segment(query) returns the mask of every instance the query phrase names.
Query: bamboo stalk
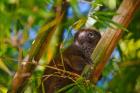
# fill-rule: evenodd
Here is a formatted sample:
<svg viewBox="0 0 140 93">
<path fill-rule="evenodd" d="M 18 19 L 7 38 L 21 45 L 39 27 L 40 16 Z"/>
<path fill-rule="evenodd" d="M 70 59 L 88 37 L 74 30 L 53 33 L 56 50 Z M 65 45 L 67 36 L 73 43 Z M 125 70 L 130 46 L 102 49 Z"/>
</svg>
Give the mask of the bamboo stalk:
<svg viewBox="0 0 140 93">
<path fill-rule="evenodd" d="M 109 45 L 108 43 L 105 53 L 104 51 L 104 55 L 102 55 L 102 57 L 99 62 L 100 62 L 97 66 L 91 77 L 95 83 L 99 80 L 98 79 L 100 76 L 108 60 L 114 49 L 116 45 L 120 39 L 122 35 L 123 31 L 120 29 L 116 29 L 108 28 L 100 42 L 99 43 L 97 47 L 99 47 L 101 46 L 99 45 L 104 43 L 104 39 L 103 38 L 104 38 L 108 41 L 110 39 Z M 138 10 L 140 6 L 140 0 L 123 0 L 123 1 L 118 10 L 117 11 L 117 12 L 119 15 L 113 17 L 112 21 L 113 19 L 113 21 L 123 25 L 123 26 L 127 28 L 132 19 L 134 14 L 135 14 L 136 10 Z M 109 34 L 113 35 L 109 37 L 108 36 Z M 106 39 L 107 38 L 109 39 Z"/>
<path fill-rule="evenodd" d="M 48 35 L 50 32 L 51 31 L 56 30 L 53 28 L 57 28 L 60 24 L 62 21 L 64 17 L 64 10 L 61 8 L 66 8 L 65 5 L 67 3 L 61 0 L 57 0 L 58 4 L 55 9 L 56 9 L 56 18 L 51 22 L 41 28 L 39 33 L 35 40 L 35 41 L 31 47 L 29 52 L 25 59 L 25 62 L 23 61 L 18 68 L 13 78 L 12 82 L 11 87 L 8 91 L 8 93 L 23 93 L 26 83 L 31 76 L 33 71 L 34 71 L 35 67 L 37 66 L 38 62 L 45 51 L 44 51 L 48 44 L 47 45 Z"/>
<path fill-rule="evenodd" d="M 89 70 L 87 70 L 82 72 L 86 75 L 83 75 L 91 78 L 89 79 L 95 83 L 99 80 L 98 79 L 100 76 L 108 60 L 116 45 L 120 39 L 122 35 L 123 31 L 122 30 L 117 28 L 115 29 L 111 28 L 107 28 L 101 39 L 98 44 L 91 57 L 92 59 L 95 64 L 95 70 L 93 71 L 92 72 L 90 70 L 92 70 L 88 67 L 86 67 L 84 68 Z M 123 0 L 120 6 L 117 11 L 117 12 L 119 15 L 114 16 L 112 20 L 115 22 L 116 22 L 123 25 L 123 26 L 127 28 L 132 19 L 134 14 L 135 14 L 136 10 L 138 10 L 140 6 L 140 0 Z M 87 72 L 90 72 L 92 73 L 89 75 L 91 76 L 87 76 Z"/>
</svg>

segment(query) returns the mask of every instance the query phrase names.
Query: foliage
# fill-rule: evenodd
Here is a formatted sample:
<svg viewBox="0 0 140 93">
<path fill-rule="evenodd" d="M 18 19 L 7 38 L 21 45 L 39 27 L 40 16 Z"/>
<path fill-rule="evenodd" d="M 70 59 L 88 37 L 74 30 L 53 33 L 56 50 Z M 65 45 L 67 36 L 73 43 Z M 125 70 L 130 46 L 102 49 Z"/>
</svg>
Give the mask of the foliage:
<svg viewBox="0 0 140 93">
<path fill-rule="evenodd" d="M 90 82 L 89 80 L 85 80 L 84 78 L 80 77 L 79 79 L 75 81 L 75 83 L 69 85 L 59 90 L 58 89 L 58 93 L 60 93 L 64 91 L 66 91 L 66 93 L 104 93 L 102 89 L 97 87 Z"/>
<path fill-rule="evenodd" d="M 28 1 L 20 0 L 0 0 L 0 93 L 5 93 L 9 87 L 11 83 L 12 78 L 18 67 L 18 65 L 27 55 L 31 46 L 35 39 L 36 35 L 40 34 L 40 30 L 44 27 L 48 27 L 48 29 L 51 27 L 50 24 L 55 19 L 56 13 L 54 9 L 57 0 L 26 0 Z M 114 93 L 139 93 L 140 87 L 140 75 L 139 71 L 140 65 L 140 37 L 139 33 L 140 27 L 140 11 L 137 11 L 134 18 L 128 28 L 129 31 L 124 32 L 122 38 L 118 44 L 103 72 L 100 80 L 96 86 L 82 78 L 78 80 L 73 84 L 67 86 L 59 90 L 58 92 L 64 90 L 69 89 L 68 93 L 73 93 L 76 89 L 80 90 L 80 93 L 107 93 L 105 92 Z M 48 34 L 48 42 L 49 42 L 47 47 L 46 52 L 41 59 L 39 65 L 34 72 L 28 83 L 26 93 L 36 93 L 38 87 L 40 83 L 40 79 L 46 64 L 51 60 L 50 56 L 52 57 L 57 54 L 58 49 L 55 49 L 60 43 L 61 47 L 59 48 L 65 48 L 72 43 L 73 35 L 77 29 L 83 27 L 86 22 L 88 15 L 89 9 L 99 5 L 103 6 L 103 10 L 95 12 L 92 17 L 97 21 L 94 26 L 99 29 L 104 29 L 109 26 L 112 27 L 111 23 L 112 24 L 121 29 L 126 30 L 122 25 L 115 23 L 111 20 L 112 16 L 117 15 L 115 12 L 118 4 L 120 4 L 120 0 L 95 0 L 98 2 L 89 2 L 89 3 L 76 0 L 69 0 L 70 5 L 66 11 L 66 15 L 64 19 L 58 27 Z M 84 11 L 83 5 L 86 7 Z M 51 52 L 54 51 L 54 53 Z"/>
</svg>

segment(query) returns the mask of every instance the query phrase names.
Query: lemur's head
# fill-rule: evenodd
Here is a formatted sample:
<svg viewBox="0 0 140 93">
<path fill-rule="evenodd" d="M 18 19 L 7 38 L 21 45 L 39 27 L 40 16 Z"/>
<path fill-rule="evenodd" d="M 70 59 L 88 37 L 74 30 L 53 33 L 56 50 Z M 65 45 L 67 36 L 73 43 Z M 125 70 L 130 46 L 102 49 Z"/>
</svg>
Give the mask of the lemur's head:
<svg viewBox="0 0 140 93">
<path fill-rule="evenodd" d="M 89 47 L 94 48 L 97 44 L 101 37 L 101 36 L 100 32 L 97 31 L 93 29 L 82 29 L 76 33 L 74 39 L 74 43 L 79 46 L 86 46 L 86 44 L 88 48 Z"/>
</svg>

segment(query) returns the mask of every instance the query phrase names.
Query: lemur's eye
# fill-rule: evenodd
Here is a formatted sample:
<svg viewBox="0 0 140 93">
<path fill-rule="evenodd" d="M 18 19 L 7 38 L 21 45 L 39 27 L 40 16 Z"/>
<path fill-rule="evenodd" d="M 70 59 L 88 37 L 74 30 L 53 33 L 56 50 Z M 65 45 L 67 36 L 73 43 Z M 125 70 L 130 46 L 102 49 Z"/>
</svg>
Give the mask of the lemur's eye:
<svg viewBox="0 0 140 93">
<path fill-rule="evenodd" d="M 88 35 L 88 37 L 93 38 L 94 38 L 94 34 L 91 32 L 89 32 Z"/>
</svg>

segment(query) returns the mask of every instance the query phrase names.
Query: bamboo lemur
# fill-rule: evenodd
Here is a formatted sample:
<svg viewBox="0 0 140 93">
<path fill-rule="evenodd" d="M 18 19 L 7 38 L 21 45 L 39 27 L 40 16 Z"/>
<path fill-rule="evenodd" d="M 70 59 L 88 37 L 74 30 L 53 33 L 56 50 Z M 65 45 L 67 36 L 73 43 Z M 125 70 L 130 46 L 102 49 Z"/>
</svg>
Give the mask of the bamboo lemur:
<svg viewBox="0 0 140 93">
<path fill-rule="evenodd" d="M 76 33 L 74 39 L 74 41 L 71 46 L 68 47 L 62 54 L 63 55 L 59 55 L 47 65 L 52 67 L 60 69 L 66 71 L 72 72 L 80 75 L 85 65 L 91 65 L 92 63 L 92 61 L 90 57 L 94 49 L 101 37 L 100 33 L 92 29 L 82 29 Z M 40 86 L 40 93 L 45 93 L 41 91 L 43 90 L 46 93 L 55 93 L 55 91 L 69 84 L 73 83 L 73 81 L 69 78 L 64 76 L 67 74 L 65 74 L 59 70 L 54 69 L 46 67 L 42 80 L 43 84 L 42 82 L 43 85 Z"/>
</svg>

